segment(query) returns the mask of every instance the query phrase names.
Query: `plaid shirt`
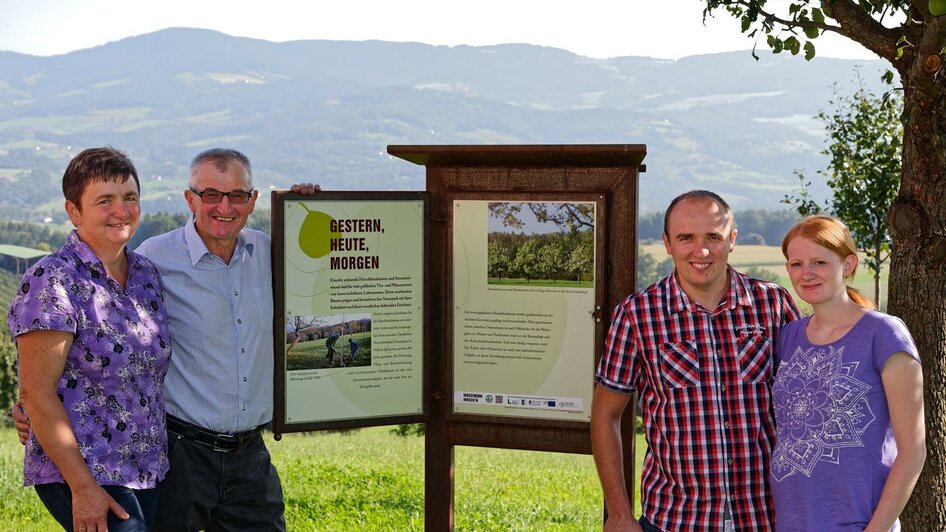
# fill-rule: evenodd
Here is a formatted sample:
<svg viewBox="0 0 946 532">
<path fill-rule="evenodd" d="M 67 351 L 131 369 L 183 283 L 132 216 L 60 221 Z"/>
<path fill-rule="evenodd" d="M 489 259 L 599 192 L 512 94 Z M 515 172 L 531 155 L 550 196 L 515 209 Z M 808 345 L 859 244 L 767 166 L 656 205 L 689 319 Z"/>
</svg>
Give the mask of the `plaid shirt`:
<svg viewBox="0 0 946 532">
<path fill-rule="evenodd" d="M 731 286 L 713 313 L 690 300 L 672 275 L 631 296 L 615 308 L 607 340 L 605 356 L 600 360 L 596 380 L 602 385 L 619 393 L 639 392 L 639 403 L 648 445 L 643 467 L 641 492 L 644 516 L 663 530 L 682 531 L 723 530 L 728 503 L 737 531 L 765 531 L 773 529 L 772 499 L 766 482 L 775 434 L 770 389 L 773 378 L 773 351 L 779 326 L 800 317 L 791 296 L 781 286 L 749 278 L 729 268 Z"/>
</svg>

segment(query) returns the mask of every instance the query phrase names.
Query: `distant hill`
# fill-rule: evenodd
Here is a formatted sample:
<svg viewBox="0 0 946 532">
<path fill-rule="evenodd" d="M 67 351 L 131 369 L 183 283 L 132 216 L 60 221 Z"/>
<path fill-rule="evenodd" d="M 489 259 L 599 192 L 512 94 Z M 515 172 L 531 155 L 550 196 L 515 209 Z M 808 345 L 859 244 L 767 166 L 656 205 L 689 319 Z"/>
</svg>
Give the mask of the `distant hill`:
<svg viewBox="0 0 946 532">
<path fill-rule="evenodd" d="M 678 192 L 699 186 L 722 192 L 738 208 L 779 208 L 778 201 L 798 183 L 791 171 L 800 169 L 811 175 L 825 164 L 820 123 L 811 117 L 828 107 L 835 81 L 849 92 L 855 65 L 862 65 L 862 76 L 869 87 L 878 89 L 881 63 L 817 58 L 809 63 L 799 57 L 761 53 L 757 62 L 746 52 L 695 56 L 673 61 L 636 57 L 595 60 L 558 49 L 526 45 L 445 47 L 413 43 L 314 41 L 275 42 L 233 37 L 209 30 L 169 29 L 63 55 L 44 58 L 0 51 L 0 209 L 4 218 L 63 219 L 59 180 L 70 155 L 87 146 L 110 144 L 128 151 L 142 176 L 146 212 L 183 210 L 182 190 L 188 160 L 204 147 L 229 146 L 244 150 L 254 162 L 257 188 L 284 187 L 299 180 L 314 180 L 331 189 L 418 190 L 424 187 L 423 168 L 386 155 L 387 144 L 544 143 L 642 143 L 648 145 L 647 172 L 641 178 L 641 210 L 658 211 Z"/>
</svg>

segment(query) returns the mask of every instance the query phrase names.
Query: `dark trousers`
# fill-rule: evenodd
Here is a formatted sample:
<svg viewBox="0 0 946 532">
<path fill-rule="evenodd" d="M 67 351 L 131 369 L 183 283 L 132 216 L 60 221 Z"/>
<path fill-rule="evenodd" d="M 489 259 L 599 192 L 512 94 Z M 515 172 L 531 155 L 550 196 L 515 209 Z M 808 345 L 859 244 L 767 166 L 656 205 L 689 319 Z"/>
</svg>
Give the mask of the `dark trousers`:
<svg viewBox="0 0 946 532">
<path fill-rule="evenodd" d="M 157 510 L 158 498 L 158 489 L 137 490 L 120 486 L 102 486 L 105 491 L 118 503 L 123 507 L 130 517 L 126 520 L 122 520 L 110 511 L 107 518 L 107 525 L 110 532 L 148 532 L 154 523 Z M 47 509 L 65 530 L 69 532 L 73 532 L 72 498 L 71 491 L 66 483 L 51 483 L 34 486 L 36 492 Z"/>
<path fill-rule="evenodd" d="M 284 504 L 280 480 L 261 435 L 256 435 L 250 443 L 235 451 L 228 453 L 219 452 L 197 442 L 168 433 L 170 469 L 160 486 L 161 491 L 154 531 L 190 531 L 205 530 L 209 532 L 243 530 L 285 531 Z"/>
<path fill-rule="evenodd" d="M 641 525 L 643 532 L 663 532 L 661 529 L 657 527 L 647 519 L 642 516 L 639 520 L 639 524 Z"/>
</svg>

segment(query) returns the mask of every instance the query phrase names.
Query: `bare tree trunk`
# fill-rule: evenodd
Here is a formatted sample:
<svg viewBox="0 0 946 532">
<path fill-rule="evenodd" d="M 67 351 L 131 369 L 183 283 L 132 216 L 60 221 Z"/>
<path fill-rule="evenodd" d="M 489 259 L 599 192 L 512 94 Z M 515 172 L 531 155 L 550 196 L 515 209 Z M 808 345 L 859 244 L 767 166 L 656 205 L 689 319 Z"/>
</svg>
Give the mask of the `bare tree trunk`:
<svg viewBox="0 0 946 532">
<path fill-rule="evenodd" d="M 901 73 L 905 89 L 905 126 L 902 182 L 898 196 L 891 208 L 890 217 L 893 240 L 887 310 L 905 321 L 915 339 L 923 365 L 928 455 L 925 468 L 912 497 L 902 516 L 903 529 L 909 531 L 946 530 L 946 400 L 946 300 L 943 296 L 946 292 L 946 84 L 940 71 L 938 79 L 917 69 Z"/>
<path fill-rule="evenodd" d="M 878 265 L 878 270 L 873 273 L 874 281 L 874 302 L 878 309 L 882 308 L 881 307 L 880 288 L 880 279 L 881 275 L 880 270 Z"/>
<path fill-rule="evenodd" d="M 873 244 L 873 248 L 876 264 L 876 270 L 872 271 L 874 283 L 874 294 L 873 301 L 879 310 L 881 306 L 880 281 L 882 266 L 880 258 L 882 250 L 882 235 L 878 233 L 875 237 L 875 240 Z"/>
</svg>

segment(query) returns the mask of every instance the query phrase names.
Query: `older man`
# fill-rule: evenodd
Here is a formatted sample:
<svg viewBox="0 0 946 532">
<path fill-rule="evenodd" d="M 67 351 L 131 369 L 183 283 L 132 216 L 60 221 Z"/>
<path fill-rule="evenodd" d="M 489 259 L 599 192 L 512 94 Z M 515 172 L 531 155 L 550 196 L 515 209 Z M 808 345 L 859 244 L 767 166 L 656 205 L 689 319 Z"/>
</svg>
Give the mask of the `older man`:
<svg viewBox="0 0 946 532">
<path fill-rule="evenodd" d="M 172 337 L 172 361 L 165 383 L 165 391 L 171 468 L 161 487 L 156 530 L 221 530 L 226 529 L 285 530 L 284 505 L 280 480 L 261 437 L 262 427 L 272 420 L 273 374 L 273 318 L 270 237 L 262 232 L 244 228 L 259 196 L 252 183 L 252 168 L 249 159 L 237 150 L 211 149 L 198 154 L 191 162 L 189 188 L 184 194 L 193 217 L 185 226 L 146 240 L 136 250 L 156 263 L 163 277 Z M 292 187 L 307 194 L 319 188 L 312 184 Z"/>
</svg>

